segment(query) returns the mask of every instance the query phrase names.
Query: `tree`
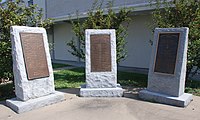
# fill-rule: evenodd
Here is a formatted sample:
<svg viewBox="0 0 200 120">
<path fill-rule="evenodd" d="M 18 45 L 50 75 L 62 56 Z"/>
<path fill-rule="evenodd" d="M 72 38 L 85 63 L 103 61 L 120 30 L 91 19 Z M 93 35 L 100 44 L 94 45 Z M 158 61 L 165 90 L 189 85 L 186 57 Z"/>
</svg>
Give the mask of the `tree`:
<svg viewBox="0 0 200 120">
<path fill-rule="evenodd" d="M 44 20 L 42 20 L 42 10 L 37 7 L 37 5 L 33 5 L 27 6 L 25 4 L 22 0 L 16 0 L 16 2 L 8 1 L 7 2 L 2 4 L 0 2 L 0 79 L 10 79 L 13 77 L 12 68 L 12 62 L 11 47 L 10 32 L 10 28 L 12 25 L 27 26 L 39 26 L 48 28 L 51 24 L 51 20 L 50 19 Z"/>
<path fill-rule="evenodd" d="M 80 20 L 77 12 L 77 19 L 73 21 L 72 19 L 71 21 L 72 25 L 72 29 L 76 36 L 78 37 L 78 42 L 80 43 L 80 47 L 76 45 L 76 42 L 77 40 L 72 39 L 67 45 L 70 46 L 71 50 L 68 51 L 73 55 L 78 57 L 84 60 L 85 58 L 85 29 L 115 29 L 116 31 L 116 36 L 117 42 L 116 40 L 117 52 L 117 62 L 119 63 L 120 61 L 125 59 L 127 55 L 127 51 L 125 48 L 126 43 L 125 39 L 127 35 L 127 31 L 128 23 L 125 27 L 123 24 L 125 22 L 129 23 L 130 19 L 129 14 L 131 13 L 131 9 L 123 8 L 120 9 L 118 13 L 116 12 L 112 9 L 113 5 L 113 1 L 109 1 L 107 4 L 107 8 L 106 10 L 102 9 L 103 0 L 98 5 L 98 0 L 96 0 L 93 4 L 92 8 L 89 10 L 87 14 L 88 16 L 84 21 Z"/>
<path fill-rule="evenodd" d="M 198 0 L 173 0 L 170 2 L 166 0 L 165 0 L 161 2 L 161 0 L 156 0 L 156 8 L 154 12 L 153 13 L 153 23 L 155 23 L 151 26 L 152 30 L 156 27 L 165 28 L 185 27 L 189 27 L 190 31 L 189 34 L 188 53 L 187 60 L 188 58 L 187 67 L 187 72 L 186 79 L 188 79 L 189 75 L 189 74 L 194 75 L 200 68 L 200 1 Z"/>
</svg>

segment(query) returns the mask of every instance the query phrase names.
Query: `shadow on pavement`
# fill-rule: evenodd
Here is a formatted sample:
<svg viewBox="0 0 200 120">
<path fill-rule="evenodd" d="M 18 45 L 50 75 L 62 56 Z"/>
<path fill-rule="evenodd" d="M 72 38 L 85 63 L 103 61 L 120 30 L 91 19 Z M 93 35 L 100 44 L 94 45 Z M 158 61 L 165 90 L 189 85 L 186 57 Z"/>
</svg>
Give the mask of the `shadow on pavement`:
<svg viewBox="0 0 200 120">
<path fill-rule="evenodd" d="M 6 101 L 0 101 L 0 105 L 2 105 L 6 106 Z"/>
<path fill-rule="evenodd" d="M 141 100 L 138 95 L 138 93 L 139 91 L 145 89 L 143 88 L 128 87 L 124 87 L 122 88 L 126 91 L 124 91 L 124 96 L 125 98 L 129 98 L 137 100 Z"/>
<path fill-rule="evenodd" d="M 124 96 L 122 97 L 127 98 L 138 100 L 142 100 L 138 97 L 138 92 L 143 89 L 145 88 L 140 88 L 128 87 L 124 87 L 122 88 L 126 91 L 124 91 Z M 77 96 L 79 96 L 80 88 L 69 88 L 67 89 L 58 89 L 57 91 L 63 92 L 64 93 L 73 94 Z"/>
<path fill-rule="evenodd" d="M 76 96 L 80 96 L 79 95 L 80 88 L 70 88 L 66 89 L 59 89 L 56 91 L 64 92 L 62 93 L 75 94 Z"/>
</svg>

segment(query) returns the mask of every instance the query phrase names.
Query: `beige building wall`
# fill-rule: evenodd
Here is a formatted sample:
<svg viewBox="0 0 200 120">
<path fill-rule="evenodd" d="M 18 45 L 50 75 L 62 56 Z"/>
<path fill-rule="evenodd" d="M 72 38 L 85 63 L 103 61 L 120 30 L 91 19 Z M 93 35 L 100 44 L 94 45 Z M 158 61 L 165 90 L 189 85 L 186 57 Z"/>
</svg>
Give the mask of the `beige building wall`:
<svg viewBox="0 0 200 120">
<path fill-rule="evenodd" d="M 130 24 L 128 30 L 128 36 L 126 40 L 127 40 L 127 45 L 126 47 L 128 51 L 128 55 L 126 59 L 120 63 L 120 66 L 134 67 L 141 68 L 149 68 L 149 64 L 151 53 L 151 45 L 149 41 L 150 40 L 152 40 L 152 37 L 150 29 L 148 27 L 149 22 L 151 22 L 151 15 L 137 15 L 132 17 L 133 21 Z"/>
<path fill-rule="evenodd" d="M 149 68 L 149 62 L 151 54 L 151 45 L 149 41 L 153 39 L 152 38 L 151 32 L 148 27 L 148 23 L 151 22 L 151 15 L 147 15 L 141 14 L 143 15 L 136 15 L 132 16 L 133 20 L 130 24 L 129 26 L 128 33 L 128 37 L 126 38 L 127 42 L 127 46 L 126 47 L 128 51 L 128 55 L 126 59 L 120 63 L 120 66 L 132 67 L 143 68 Z M 56 60 L 79 61 L 78 60 L 78 58 L 72 55 L 67 51 L 71 49 L 65 44 L 68 42 L 73 38 L 76 38 L 73 34 L 71 29 L 72 29 L 70 24 L 62 22 L 63 23 L 58 23 L 54 25 L 53 31 L 53 35 L 49 36 L 50 41 L 54 41 L 54 52 L 51 52 L 52 57 Z M 45 4 L 45 0 L 33 0 L 33 4 L 38 4 L 40 8 L 43 8 L 44 15 L 45 17 L 45 11 L 46 9 L 48 13 L 47 17 L 53 17 L 60 16 L 64 16 L 66 11 L 64 12 L 58 11 L 67 8 L 62 6 L 63 5 L 65 5 L 66 0 L 61 0 L 60 2 L 52 3 L 56 1 L 47 1 Z M 80 5 L 83 5 L 79 3 L 79 7 L 82 9 Z M 46 4 L 49 7 L 45 8 Z M 61 6 L 63 7 L 56 7 L 54 6 Z M 70 1 L 71 4 L 74 1 Z M 90 5 L 89 3 L 86 5 Z M 75 10 L 70 9 L 73 11 Z M 28 0 L 26 0 L 27 3 Z M 55 16 L 52 15 L 54 14 Z"/>
<path fill-rule="evenodd" d="M 78 61 L 78 58 L 73 56 L 74 55 L 70 55 L 72 54 L 67 51 L 70 50 L 70 47 L 66 45 L 68 41 L 69 42 L 72 38 L 76 38 L 75 37 L 72 31 L 72 27 L 70 23 L 58 23 L 60 24 L 55 24 L 54 27 L 53 32 L 54 30 L 54 56 L 56 60 L 63 60 L 74 61 Z"/>
<path fill-rule="evenodd" d="M 151 15 L 135 15 L 137 16 L 132 16 L 133 20 L 130 24 L 128 30 L 128 37 L 126 38 L 127 44 L 126 49 L 127 47 L 128 53 L 128 55 L 126 59 L 120 63 L 120 66 L 132 67 L 143 68 L 149 68 L 149 62 L 151 54 L 151 45 L 149 41 L 150 40 L 152 40 L 152 37 L 150 29 L 149 30 L 148 25 L 151 20 Z M 77 38 L 73 35 L 72 30 L 72 28 L 70 23 L 60 23 L 55 25 L 54 26 L 54 51 L 55 59 L 58 60 L 78 61 L 78 59 L 79 58 L 75 57 L 67 51 L 71 49 L 65 44 L 68 42 L 73 38 Z"/>
</svg>

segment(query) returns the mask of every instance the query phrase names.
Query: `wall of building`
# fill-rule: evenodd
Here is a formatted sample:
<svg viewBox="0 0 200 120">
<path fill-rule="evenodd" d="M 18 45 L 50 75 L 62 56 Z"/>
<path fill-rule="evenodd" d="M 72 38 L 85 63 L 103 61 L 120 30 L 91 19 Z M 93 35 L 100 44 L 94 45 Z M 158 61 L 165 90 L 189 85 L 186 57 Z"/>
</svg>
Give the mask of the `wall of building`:
<svg viewBox="0 0 200 120">
<path fill-rule="evenodd" d="M 76 14 L 77 9 L 80 13 L 86 13 L 90 8 L 91 10 L 93 3 L 96 1 L 94 0 L 47 0 L 47 17 L 50 18 L 60 18 L 65 17 L 71 14 Z M 121 6 L 122 7 L 126 5 L 127 6 L 132 6 L 130 5 L 137 6 L 138 6 L 149 3 L 149 0 L 115 0 L 114 5 L 112 6 L 117 7 Z M 107 5 L 107 2 L 111 0 L 104 0 L 103 7 L 104 9 Z"/>
<path fill-rule="evenodd" d="M 120 66 L 132 67 L 143 68 L 148 68 L 149 66 L 149 62 L 151 54 L 151 45 L 149 41 L 151 39 L 152 41 L 152 37 L 151 32 L 148 27 L 148 22 L 152 21 L 151 20 L 151 15 L 135 15 L 137 16 L 132 16 L 133 21 L 129 24 L 128 33 L 128 37 L 126 38 L 127 44 L 126 48 L 128 51 L 128 55 L 126 59 L 120 63 Z M 56 60 L 63 60 L 74 61 L 78 61 L 78 58 L 75 57 L 67 51 L 71 49 L 66 45 L 66 42 L 68 42 L 73 38 L 77 38 L 73 35 L 71 25 L 70 23 L 60 23 L 55 25 L 54 26 L 54 56 Z"/>
<path fill-rule="evenodd" d="M 120 66 L 132 67 L 143 68 L 148 68 L 149 66 L 149 62 L 151 54 L 151 45 L 149 42 L 150 38 L 152 41 L 152 36 L 147 24 L 152 21 L 151 20 L 151 15 L 139 14 L 141 15 L 136 15 L 132 16 L 133 20 L 134 21 L 130 23 L 128 31 L 128 37 L 126 38 L 127 42 L 127 46 L 126 47 L 128 51 L 128 55 L 126 59 L 120 63 Z M 60 60 L 74 61 L 78 61 L 78 58 L 72 55 L 67 51 L 71 49 L 65 44 L 74 37 L 75 38 L 71 30 L 71 25 L 68 23 L 61 22 L 63 23 L 58 23 L 54 25 L 53 32 L 53 34 L 49 36 L 50 41 L 54 41 L 54 50 L 51 54 L 53 59 Z M 45 10 L 47 10 L 47 17 L 54 18 L 55 18 L 68 15 L 76 11 L 77 7 L 82 12 L 87 11 L 90 7 L 91 9 L 92 2 L 79 1 L 79 5 L 73 0 L 59 0 L 55 1 L 41 0 L 34 0 L 34 4 L 38 4 L 44 11 L 44 17 L 45 15 Z M 131 5 L 132 4 L 142 4 L 146 2 L 146 0 L 140 1 L 139 0 L 133 1 L 123 1 L 117 0 L 115 6 L 121 6 L 125 4 Z M 75 2 L 76 3 L 76 7 L 74 7 Z"/>
<path fill-rule="evenodd" d="M 46 0 L 25 0 L 24 1 L 27 6 L 30 4 L 27 4 L 31 1 L 32 1 L 33 4 L 37 4 L 38 5 L 38 9 L 41 9 L 42 7 L 43 13 L 42 11 L 43 17 L 44 20 L 46 17 Z"/>
<path fill-rule="evenodd" d="M 62 22 L 64 23 L 55 24 L 54 27 L 53 31 L 54 33 L 53 32 L 54 40 L 54 58 L 57 60 L 63 60 L 74 61 L 78 61 L 78 58 L 73 56 L 74 55 L 70 55 L 72 54 L 67 51 L 70 50 L 70 47 L 65 44 L 70 41 L 72 38 L 76 38 L 75 37 L 72 31 L 72 27 L 70 23 L 66 23 Z"/>
<path fill-rule="evenodd" d="M 152 41 L 152 35 L 150 30 L 148 27 L 149 22 L 151 22 L 151 15 L 137 15 L 132 17 L 133 20 L 130 24 L 128 30 L 127 44 L 126 48 L 128 51 L 128 55 L 126 59 L 119 64 L 122 66 L 132 67 L 143 68 L 149 68 L 149 64 L 151 53 L 151 45 L 149 41 L 151 39 Z"/>
<path fill-rule="evenodd" d="M 40 10 L 41 7 L 43 11 L 42 14 L 43 12 L 43 19 L 47 18 L 46 17 L 46 5 L 45 1 L 47 0 L 33 0 L 33 4 L 37 4 Z"/>
</svg>

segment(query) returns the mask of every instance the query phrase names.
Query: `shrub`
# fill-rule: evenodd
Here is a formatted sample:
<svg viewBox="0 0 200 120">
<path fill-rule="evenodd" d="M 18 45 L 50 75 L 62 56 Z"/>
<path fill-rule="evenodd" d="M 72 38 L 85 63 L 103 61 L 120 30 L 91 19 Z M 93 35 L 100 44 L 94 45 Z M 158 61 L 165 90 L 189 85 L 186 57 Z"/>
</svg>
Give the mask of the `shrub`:
<svg viewBox="0 0 200 120">
<path fill-rule="evenodd" d="M 44 20 L 42 20 L 42 9 L 40 9 L 35 5 L 26 6 L 24 2 L 21 0 L 16 0 L 15 2 L 11 1 L 8 1 L 4 3 L 0 3 L 0 79 L 12 79 L 13 75 L 12 70 L 12 61 L 11 48 L 10 31 L 10 27 L 14 25 L 25 26 L 37 26 L 44 27 L 48 28 L 51 24 L 51 20 L 50 19 Z"/>
<path fill-rule="evenodd" d="M 75 34 L 78 38 L 78 40 L 76 40 L 80 43 L 80 47 L 75 44 L 78 43 L 74 41 L 77 41 L 73 39 L 66 45 L 70 46 L 71 50 L 68 51 L 73 55 L 78 57 L 84 60 L 85 58 L 85 29 L 114 29 L 116 30 L 116 34 L 117 60 L 118 63 L 126 58 L 127 54 L 127 50 L 125 48 L 126 43 L 125 39 L 127 35 L 127 31 L 128 23 L 125 27 L 123 24 L 125 22 L 129 23 L 130 19 L 129 14 L 131 13 L 131 9 L 128 9 L 124 7 L 120 9 L 118 13 L 113 10 L 113 1 L 108 2 L 106 10 L 102 8 L 103 1 L 99 3 L 98 0 L 95 2 L 94 2 L 92 7 L 87 13 L 88 17 L 83 20 L 85 21 L 80 20 L 78 12 L 77 15 L 77 19 L 75 20 L 71 20 L 72 25 L 72 29 Z"/>
</svg>

